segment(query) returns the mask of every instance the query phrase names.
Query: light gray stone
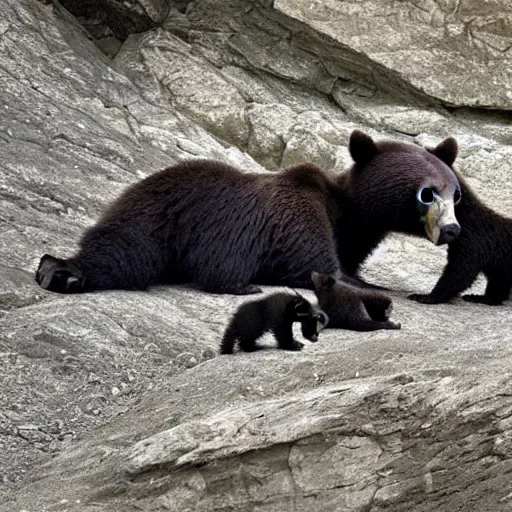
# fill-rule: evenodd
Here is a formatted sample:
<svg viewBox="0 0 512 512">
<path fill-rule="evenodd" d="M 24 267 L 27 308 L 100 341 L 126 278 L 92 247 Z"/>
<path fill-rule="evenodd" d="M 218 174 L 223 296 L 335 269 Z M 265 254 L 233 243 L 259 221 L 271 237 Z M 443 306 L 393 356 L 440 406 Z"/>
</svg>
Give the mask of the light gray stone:
<svg viewBox="0 0 512 512">
<path fill-rule="evenodd" d="M 394 73 L 400 78 L 426 94 L 451 105 L 512 110 L 512 58 L 510 50 L 512 43 L 512 7 L 508 0 L 494 0 L 483 2 L 476 0 L 433 0 L 389 2 L 374 0 L 340 2 L 336 0 L 317 1 L 305 0 L 274 0 L 273 5 L 277 11 L 303 23 L 353 51 L 361 54 Z"/>
</svg>

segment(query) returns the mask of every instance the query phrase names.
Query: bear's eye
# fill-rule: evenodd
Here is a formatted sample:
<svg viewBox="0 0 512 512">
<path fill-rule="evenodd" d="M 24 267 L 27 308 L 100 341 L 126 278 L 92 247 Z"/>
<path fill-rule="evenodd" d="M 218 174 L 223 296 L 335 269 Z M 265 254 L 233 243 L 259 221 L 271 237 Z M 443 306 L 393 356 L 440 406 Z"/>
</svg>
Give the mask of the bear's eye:
<svg viewBox="0 0 512 512">
<path fill-rule="evenodd" d="M 458 189 L 457 188 L 454 194 L 454 204 L 456 205 L 460 202 L 461 198 L 461 191 Z"/>
<path fill-rule="evenodd" d="M 425 205 L 429 205 L 433 204 L 435 195 L 435 190 L 429 187 L 425 187 L 420 189 L 417 195 L 419 202 Z"/>
</svg>

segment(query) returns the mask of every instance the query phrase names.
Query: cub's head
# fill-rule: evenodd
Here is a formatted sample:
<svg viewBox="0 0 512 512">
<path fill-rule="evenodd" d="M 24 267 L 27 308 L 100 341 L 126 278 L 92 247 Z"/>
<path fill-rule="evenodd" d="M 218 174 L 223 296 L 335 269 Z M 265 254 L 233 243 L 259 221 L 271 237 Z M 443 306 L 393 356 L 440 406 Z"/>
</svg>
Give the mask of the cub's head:
<svg viewBox="0 0 512 512">
<path fill-rule="evenodd" d="M 295 302 L 294 309 L 296 318 L 301 324 L 302 335 L 311 342 L 317 342 L 319 333 L 325 328 L 328 322 L 328 317 L 323 311 L 315 309 L 307 300 L 299 296 Z"/>
<path fill-rule="evenodd" d="M 320 306 L 323 310 L 327 310 L 331 314 L 342 307 L 342 302 L 344 302 L 347 297 L 343 292 L 343 287 L 347 288 L 346 285 L 342 285 L 333 275 L 321 273 L 315 271 L 310 275 L 314 285 L 315 293 L 318 299 Z"/>
<path fill-rule="evenodd" d="M 350 138 L 349 150 L 355 164 L 340 180 L 340 184 L 346 187 L 360 215 L 382 231 L 396 231 L 426 237 L 432 242 L 437 245 L 451 242 L 460 234 L 460 226 L 455 216 L 454 206 L 461 200 L 460 185 L 452 167 L 457 155 L 458 148 L 455 139 L 447 138 L 434 148 L 428 149 L 409 143 L 390 141 L 375 142 L 369 135 L 355 129 Z"/>
</svg>

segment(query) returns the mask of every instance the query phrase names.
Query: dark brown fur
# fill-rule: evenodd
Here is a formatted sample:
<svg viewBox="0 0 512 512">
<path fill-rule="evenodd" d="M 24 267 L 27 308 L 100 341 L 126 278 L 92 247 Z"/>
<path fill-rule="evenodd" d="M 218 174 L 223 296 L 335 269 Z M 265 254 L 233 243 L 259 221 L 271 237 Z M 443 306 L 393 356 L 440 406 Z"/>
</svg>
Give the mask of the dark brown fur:
<svg viewBox="0 0 512 512">
<path fill-rule="evenodd" d="M 375 142 L 362 132 L 354 132 L 351 138 L 350 151 L 355 163 L 349 171 L 338 176 L 337 184 L 350 196 L 344 207 L 344 213 L 339 222 L 337 229 L 338 252 L 343 270 L 347 275 L 356 277 L 360 265 L 385 237 L 389 232 L 399 232 L 425 238 L 424 224 L 420 219 L 416 197 L 417 190 L 423 186 L 429 186 L 440 191 L 446 188 L 451 188 L 454 194 L 458 187 L 457 177 L 451 168 L 457 154 L 457 145 L 454 139 L 448 138 L 431 151 L 413 144 L 390 141 Z M 312 270 L 323 272 L 320 267 Z M 355 135 L 357 143 L 353 141 Z"/>
<path fill-rule="evenodd" d="M 355 284 L 359 282 L 356 274 L 359 266 L 389 231 L 398 231 L 424 236 L 423 224 L 416 206 L 416 191 L 423 182 L 434 182 L 443 187 L 457 182 L 450 167 L 419 146 L 393 142 L 376 143 L 367 135 L 356 131 L 351 135 L 350 148 L 356 163 L 348 173 L 333 177 L 313 164 L 299 164 L 274 174 L 245 173 L 224 163 L 205 160 L 186 161 L 152 175 L 127 189 L 106 211 L 97 224 L 83 235 L 78 254 L 68 260 L 44 255 L 35 278 L 43 288 L 62 293 L 109 289 L 144 289 L 156 283 L 195 283 L 208 292 L 241 294 L 259 292 L 254 283 L 312 288 L 310 275 L 313 270 L 339 275 L 346 271 Z"/>
<path fill-rule="evenodd" d="M 434 304 L 447 302 L 454 298 L 471 286 L 479 274 L 483 273 L 487 279 L 487 285 L 484 295 L 464 295 L 463 299 L 470 302 L 492 305 L 499 305 L 509 298 L 512 286 L 512 220 L 497 213 L 482 203 L 460 175 L 458 177 L 462 192 L 462 198 L 455 211 L 462 229 L 458 239 L 448 245 L 448 261 L 441 277 L 430 294 L 412 294 L 410 298 L 425 304 Z"/>
<path fill-rule="evenodd" d="M 313 272 L 312 279 L 315 286 L 315 293 L 318 299 L 320 308 L 329 316 L 328 328 L 339 328 L 360 331 L 371 331 L 381 329 L 400 329 L 401 325 L 388 320 L 392 309 L 392 300 L 381 292 L 354 287 L 338 280 L 334 276 Z"/>
<path fill-rule="evenodd" d="M 310 341 L 317 341 L 319 333 L 327 322 L 327 316 L 323 312 L 316 309 L 303 297 L 287 293 L 276 293 L 262 299 L 245 303 L 236 311 L 227 328 L 221 343 L 220 354 L 229 354 L 233 352 L 234 345 L 238 340 L 241 351 L 251 352 L 261 348 L 256 342 L 265 332 L 272 332 L 276 339 L 279 347 L 284 350 L 298 351 L 302 349 L 304 344 L 293 339 L 292 323 L 300 322 L 303 336 Z"/>
</svg>

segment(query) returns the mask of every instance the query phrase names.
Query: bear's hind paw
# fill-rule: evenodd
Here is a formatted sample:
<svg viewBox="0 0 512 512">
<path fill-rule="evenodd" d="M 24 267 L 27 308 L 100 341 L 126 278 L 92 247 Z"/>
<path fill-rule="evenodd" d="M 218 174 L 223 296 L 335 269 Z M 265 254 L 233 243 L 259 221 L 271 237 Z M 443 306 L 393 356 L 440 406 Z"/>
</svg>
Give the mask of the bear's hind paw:
<svg viewBox="0 0 512 512">
<path fill-rule="evenodd" d="M 79 268 L 76 264 L 64 259 L 56 258 L 50 255 L 46 254 L 41 258 L 35 277 L 36 282 L 42 288 L 54 292 L 67 294 L 84 292 L 85 278 Z"/>
</svg>

